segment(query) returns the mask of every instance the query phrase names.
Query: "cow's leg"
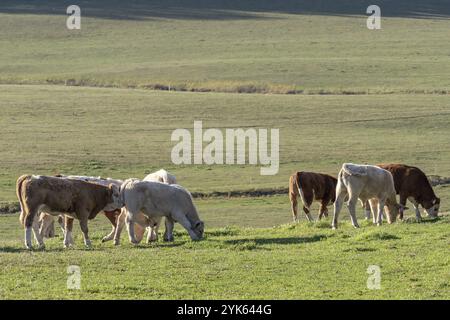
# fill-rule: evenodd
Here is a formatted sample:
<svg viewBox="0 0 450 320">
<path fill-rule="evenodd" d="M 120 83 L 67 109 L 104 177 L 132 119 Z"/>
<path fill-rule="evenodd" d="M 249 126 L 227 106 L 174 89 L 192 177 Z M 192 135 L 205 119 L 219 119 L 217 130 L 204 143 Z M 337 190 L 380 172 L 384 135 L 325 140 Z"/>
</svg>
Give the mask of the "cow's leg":
<svg viewBox="0 0 450 320">
<path fill-rule="evenodd" d="M 358 197 L 354 195 L 350 194 L 349 200 L 347 204 L 349 211 L 351 219 L 352 224 L 354 228 L 359 228 L 359 225 L 357 221 L 356 214 L 356 206 L 358 202 Z"/>
<path fill-rule="evenodd" d="M 298 222 L 298 208 L 297 195 L 290 193 L 289 198 L 290 196 L 291 208 L 293 220 L 293 222 Z"/>
<path fill-rule="evenodd" d="M 368 199 L 367 202 L 366 200 L 364 204 L 365 214 L 365 220 L 369 220 L 371 215 L 371 207 Z"/>
<path fill-rule="evenodd" d="M 165 232 L 163 237 L 164 241 L 169 242 L 170 242 L 174 241 L 173 232 L 174 226 L 174 222 L 172 218 L 166 217 L 165 220 Z"/>
<path fill-rule="evenodd" d="M 47 231 L 49 226 L 53 220 L 53 217 L 43 212 L 39 215 L 39 232 L 42 238 L 43 237 L 49 236 Z"/>
<path fill-rule="evenodd" d="M 40 216 L 40 225 L 39 232 L 42 238 L 51 238 L 55 236 L 54 217 L 48 214 L 44 213 L 43 212 Z"/>
<path fill-rule="evenodd" d="M 373 224 L 375 224 L 377 223 L 378 209 L 378 201 L 375 199 L 371 199 L 369 200 L 368 201 L 370 206 L 370 210 L 372 214 Z"/>
<path fill-rule="evenodd" d="M 64 247 L 67 248 L 68 248 L 74 244 L 73 238 L 72 235 L 73 225 L 74 219 L 66 216 L 65 218 L 64 216 Z"/>
<path fill-rule="evenodd" d="M 382 225 L 383 215 L 384 208 L 385 202 L 385 200 L 379 199 L 378 203 L 377 212 L 377 225 L 380 226 Z"/>
<path fill-rule="evenodd" d="M 302 197 L 303 206 L 303 210 L 306 216 L 308 221 L 310 222 L 314 221 L 313 217 L 311 216 L 310 209 L 312 204 L 314 200 L 314 194 L 312 190 L 310 192 L 307 190 L 303 189 L 300 191 L 303 196 Z"/>
<path fill-rule="evenodd" d="M 175 220 L 178 222 L 186 229 L 192 240 L 200 240 L 200 239 L 197 235 L 192 229 L 192 226 L 190 222 L 187 218 L 186 215 L 181 212 L 179 212 L 173 214 Z"/>
<path fill-rule="evenodd" d="M 403 220 L 404 216 L 404 207 L 406 207 L 407 196 L 403 193 L 400 193 L 400 203 L 402 206 L 399 210 L 399 220 Z"/>
<path fill-rule="evenodd" d="M 419 204 L 414 198 L 410 197 L 407 199 L 412 203 L 415 210 L 416 221 L 420 223 L 422 220 L 421 214 L 419 208 Z"/>
<path fill-rule="evenodd" d="M 310 205 L 308 206 L 303 206 L 303 210 L 305 214 L 308 221 L 309 222 L 313 222 L 314 220 L 315 219 L 311 216 L 310 209 Z"/>
<path fill-rule="evenodd" d="M 344 186 L 340 187 L 340 183 L 338 183 L 338 185 L 336 189 L 336 199 L 334 204 L 334 208 L 332 225 L 332 229 L 337 229 L 338 221 L 338 217 L 343 205 L 347 195 L 347 192 Z"/>
<path fill-rule="evenodd" d="M 80 217 L 79 224 L 80 222 L 80 227 L 83 234 L 85 246 L 89 248 L 91 248 L 92 247 L 90 237 L 89 239 L 88 230 L 88 218 L 89 214 L 86 212 L 87 213 L 82 213 L 78 215 Z"/>
<path fill-rule="evenodd" d="M 327 218 L 328 216 L 328 212 L 327 205 L 329 201 L 327 200 L 322 200 L 320 205 L 319 212 L 318 220 L 322 220 L 320 219 L 325 215 Z"/>
<path fill-rule="evenodd" d="M 35 239 L 38 244 L 38 247 L 42 250 L 45 246 L 43 241 L 43 237 L 40 232 L 39 219 L 38 215 L 36 215 L 34 221 L 33 219 L 32 227 Z"/>
<path fill-rule="evenodd" d="M 114 212 L 104 212 L 104 214 L 108 220 L 109 220 L 112 225 L 112 229 L 110 233 L 106 236 L 102 238 L 102 242 L 106 242 L 111 240 L 114 239 L 114 236 L 116 232 L 117 221 L 118 219 L 118 215 L 115 210 Z"/>
<path fill-rule="evenodd" d="M 65 224 L 64 217 L 63 215 L 59 215 L 57 221 L 58 219 L 58 224 L 59 224 L 64 235 L 65 231 Z"/>
<path fill-rule="evenodd" d="M 125 220 L 127 215 L 126 209 L 124 208 L 123 208 L 119 216 L 116 221 L 117 221 L 114 237 L 114 245 L 120 245 L 120 238 L 121 232 L 125 224 Z"/>
<path fill-rule="evenodd" d="M 140 213 L 127 210 L 126 222 L 127 222 L 129 236 L 130 242 L 134 244 L 138 244 L 139 243 L 136 238 L 135 233 L 135 228 L 134 228 L 137 215 Z"/>
<path fill-rule="evenodd" d="M 21 213 L 25 215 L 24 223 L 25 231 L 25 244 L 26 248 L 31 250 L 32 248 L 32 239 L 33 225 L 35 220 L 37 220 L 38 214 L 38 209 L 33 208 L 30 208 L 27 215 L 26 212 Z"/>
</svg>

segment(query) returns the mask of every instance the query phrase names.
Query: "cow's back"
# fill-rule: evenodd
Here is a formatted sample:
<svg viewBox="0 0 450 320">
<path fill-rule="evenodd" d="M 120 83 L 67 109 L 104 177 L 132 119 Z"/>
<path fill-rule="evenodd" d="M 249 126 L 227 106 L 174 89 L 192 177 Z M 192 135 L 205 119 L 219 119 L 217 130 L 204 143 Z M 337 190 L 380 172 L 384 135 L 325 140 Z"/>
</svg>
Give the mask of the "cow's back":
<svg viewBox="0 0 450 320">
<path fill-rule="evenodd" d="M 298 183 L 301 188 L 307 188 L 314 191 L 315 199 L 319 200 L 320 199 L 328 198 L 334 202 L 335 198 L 335 194 L 337 179 L 329 175 L 320 173 L 310 172 L 298 172 Z"/>
<path fill-rule="evenodd" d="M 395 197 L 395 189 L 392 175 L 389 171 L 379 167 L 378 166 L 366 165 L 344 164 L 339 174 L 339 178 L 343 180 L 344 185 L 348 188 L 354 189 L 356 188 L 361 195 L 369 198 L 384 192 L 389 196 L 393 194 Z"/>
<path fill-rule="evenodd" d="M 401 190 L 406 191 L 412 191 L 419 188 L 428 187 L 431 189 L 431 186 L 424 172 L 419 169 L 419 168 L 411 166 L 400 164 L 378 164 L 379 167 L 389 171 L 392 174 L 397 195 Z"/>
<path fill-rule="evenodd" d="M 40 176 L 32 176 L 24 182 L 23 187 L 28 199 L 36 204 L 41 204 L 46 206 L 53 211 L 70 212 L 74 212 L 79 207 L 92 210 L 98 208 L 102 209 L 108 202 L 108 188 L 104 186 L 79 180 L 65 179 L 56 177 Z"/>
</svg>

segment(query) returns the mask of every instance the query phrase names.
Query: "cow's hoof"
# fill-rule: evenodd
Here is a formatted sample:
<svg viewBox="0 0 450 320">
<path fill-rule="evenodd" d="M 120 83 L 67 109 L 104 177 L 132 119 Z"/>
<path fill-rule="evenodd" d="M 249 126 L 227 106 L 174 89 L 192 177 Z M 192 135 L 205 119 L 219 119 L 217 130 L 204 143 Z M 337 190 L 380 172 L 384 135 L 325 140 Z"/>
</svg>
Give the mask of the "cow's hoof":
<svg viewBox="0 0 450 320">
<path fill-rule="evenodd" d="M 164 238 L 164 241 L 167 242 L 173 242 L 174 240 L 174 238 L 172 237 L 171 237 Z"/>
<path fill-rule="evenodd" d="M 357 224 L 352 226 L 356 229 L 361 227 Z"/>
<path fill-rule="evenodd" d="M 42 244 L 38 246 L 39 251 L 40 250 L 44 250 L 45 248 L 45 244 Z"/>
<path fill-rule="evenodd" d="M 120 241 L 114 241 L 114 245 L 117 246 L 121 245 L 120 244 Z"/>
<path fill-rule="evenodd" d="M 332 230 L 337 230 L 337 226 L 332 226 Z"/>
</svg>

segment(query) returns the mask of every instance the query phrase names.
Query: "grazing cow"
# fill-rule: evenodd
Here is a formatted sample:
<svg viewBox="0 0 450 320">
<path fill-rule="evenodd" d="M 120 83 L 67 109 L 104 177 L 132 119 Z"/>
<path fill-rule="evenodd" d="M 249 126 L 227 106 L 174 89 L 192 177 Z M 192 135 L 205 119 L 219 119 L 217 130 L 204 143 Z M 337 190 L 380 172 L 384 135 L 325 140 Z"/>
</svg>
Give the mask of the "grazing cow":
<svg viewBox="0 0 450 320">
<path fill-rule="evenodd" d="M 191 195 L 187 190 L 178 185 L 169 185 L 159 182 L 141 181 L 134 179 L 129 179 L 120 187 L 120 195 L 127 212 L 127 222 L 130 241 L 135 244 L 137 243 L 134 233 L 134 224 L 141 212 L 151 219 L 166 218 L 166 229 L 164 235 L 164 241 L 173 241 L 173 232 L 174 222 L 178 222 L 186 229 L 193 240 L 198 240 L 203 237 L 204 229 L 204 223 L 200 220 Z"/>
<path fill-rule="evenodd" d="M 156 181 L 168 184 L 176 184 L 177 182 L 175 176 L 171 174 L 165 170 L 163 169 L 161 169 L 157 171 L 146 176 L 143 180 L 144 181 Z"/>
<path fill-rule="evenodd" d="M 38 220 L 37 218 L 42 211 L 52 215 L 58 215 L 63 214 L 70 219 L 65 220 L 64 246 L 67 247 L 74 243 L 71 235 L 74 217 L 80 221 L 80 225 L 84 238 L 85 245 L 90 247 L 91 243 L 88 233 L 88 220 L 95 218 L 98 213 L 103 210 L 109 211 L 121 207 L 120 194 L 113 184 L 108 187 L 79 180 L 63 179 L 57 177 L 37 176 L 24 175 L 19 178 L 16 185 L 16 191 L 21 207 L 20 221 L 25 228 L 25 244 L 28 249 L 32 249 L 31 233 L 33 229 L 39 247 L 44 247 L 43 239 L 39 231 Z"/>
<path fill-rule="evenodd" d="M 82 181 L 99 184 L 104 186 L 108 186 L 111 184 L 121 187 L 119 186 L 124 182 L 121 180 L 117 180 L 109 178 L 105 178 L 88 176 L 83 176 L 71 175 L 67 176 L 63 175 L 57 175 L 56 177 L 63 179 L 81 180 Z M 40 223 L 40 231 L 41 236 L 49 238 L 54 235 L 54 218 L 52 215 L 42 212 L 39 219 Z M 121 212 L 121 207 L 116 209 L 107 211 L 103 211 L 104 214 L 111 223 L 112 225 L 112 231 L 106 236 L 102 240 L 102 242 L 108 241 L 113 239 L 115 234 L 117 219 Z M 146 230 L 136 223 L 135 228 L 136 237 L 142 239 L 145 231 Z M 60 215 L 58 218 L 58 221 L 64 234 L 64 215 Z"/>
<path fill-rule="evenodd" d="M 323 215 L 328 216 L 328 211 L 327 206 L 335 201 L 335 194 L 337 179 L 326 174 L 307 172 L 297 172 L 290 176 L 289 187 L 289 195 L 294 222 L 298 221 L 297 208 L 297 199 L 300 195 L 303 205 L 303 209 L 309 222 L 313 220 L 310 213 L 310 206 L 314 200 L 320 201 L 319 220 L 321 219 Z"/>
<path fill-rule="evenodd" d="M 148 229 L 147 243 L 158 241 L 158 233 L 159 227 L 161 223 L 162 217 L 152 217 L 151 219 L 142 213 L 137 216 L 135 225 L 145 230 L 144 228 Z M 150 181 L 159 182 L 167 184 L 176 184 L 177 182 L 175 176 L 169 173 L 165 169 L 161 169 L 157 171 L 146 176 L 143 181 Z M 116 233 L 114 237 L 114 241 L 115 245 L 120 245 L 120 235 L 124 225 L 127 214 L 125 209 L 122 209 L 122 213 L 117 220 L 117 229 Z M 143 237 L 143 236 L 139 234 L 136 237 L 136 226 L 135 229 L 135 233 L 136 239 L 139 243 Z"/>
<path fill-rule="evenodd" d="M 377 166 L 390 172 L 393 176 L 396 193 L 400 195 L 400 204 L 405 206 L 407 199 L 413 204 L 415 211 L 417 221 L 421 222 L 421 215 L 419 209 L 420 204 L 425 210 L 428 216 L 437 217 L 440 205 L 440 199 L 436 196 L 430 183 L 424 172 L 422 172 L 419 168 L 402 164 L 378 164 Z M 367 202 L 365 204 L 367 218 L 369 218 L 371 211 Z M 400 210 L 399 218 L 403 220 L 403 210 Z"/>
<path fill-rule="evenodd" d="M 334 213 L 332 225 L 333 229 L 337 229 L 337 222 L 339 213 L 346 197 L 348 196 L 348 206 L 351 218 L 352 224 L 355 228 L 359 227 L 357 222 L 355 210 L 358 199 L 364 204 L 368 200 L 373 210 L 377 205 L 377 220 L 374 215 L 374 222 L 381 226 L 383 210 L 386 204 L 387 210 L 387 217 L 388 223 L 394 222 L 402 206 L 397 203 L 396 196 L 392 174 L 388 171 L 376 166 L 364 165 L 360 165 L 344 163 L 339 173 L 336 191 L 336 200 L 334 204 Z"/>
</svg>

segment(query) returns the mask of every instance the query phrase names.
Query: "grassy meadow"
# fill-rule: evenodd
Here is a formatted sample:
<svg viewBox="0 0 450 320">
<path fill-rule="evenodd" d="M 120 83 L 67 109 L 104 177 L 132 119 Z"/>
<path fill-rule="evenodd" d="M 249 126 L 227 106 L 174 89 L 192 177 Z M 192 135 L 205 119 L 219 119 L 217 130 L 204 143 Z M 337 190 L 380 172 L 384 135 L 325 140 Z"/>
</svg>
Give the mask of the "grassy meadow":
<svg viewBox="0 0 450 320">
<path fill-rule="evenodd" d="M 443 1 L 377 1 L 382 10 L 382 30 L 367 30 L 365 10 L 371 1 L 203 1 L 185 0 L 149 1 L 77 1 L 82 10 L 81 30 L 67 30 L 65 9 L 73 2 L 50 0 L 40 1 L 6 0 L 0 2 L 0 207 L 16 201 L 15 180 L 22 174 L 71 174 L 118 178 L 141 177 L 162 167 L 175 174 L 180 184 L 195 192 L 234 191 L 287 188 L 290 173 L 298 170 L 323 172 L 336 175 L 343 162 L 367 163 L 396 162 L 419 166 L 428 174 L 450 178 L 450 5 Z M 79 229 L 75 226 L 76 248 L 64 251 L 61 236 L 46 241 L 47 251 L 24 251 L 23 232 L 16 214 L 0 215 L 0 299 L 445 299 L 450 299 L 449 231 L 450 185 L 435 186 L 443 214 L 438 220 L 415 223 L 410 209 L 405 222 L 377 227 L 361 219 L 362 229 L 354 230 L 347 221 L 349 212 L 343 208 L 341 229 L 330 230 L 330 218 L 310 225 L 301 214 L 301 223 L 292 225 L 288 196 L 195 199 L 201 216 L 206 224 L 206 240 L 192 243 L 178 225 L 174 243 L 142 244 L 133 248 L 123 234 L 122 247 L 99 241 L 111 228 L 102 215 L 90 223 L 94 249 L 84 250 Z M 193 132 L 194 121 L 203 121 L 203 128 L 280 129 L 280 165 L 278 175 L 260 176 L 260 165 L 176 165 L 171 162 L 172 132 L 183 127 Z M 79 265 L 82 273 L 82 290 L 66 290 L 67 266 Z M 381 290 L 367 290 L 367 269 L 371 265 L 381 266 Z"/>
</svg>

